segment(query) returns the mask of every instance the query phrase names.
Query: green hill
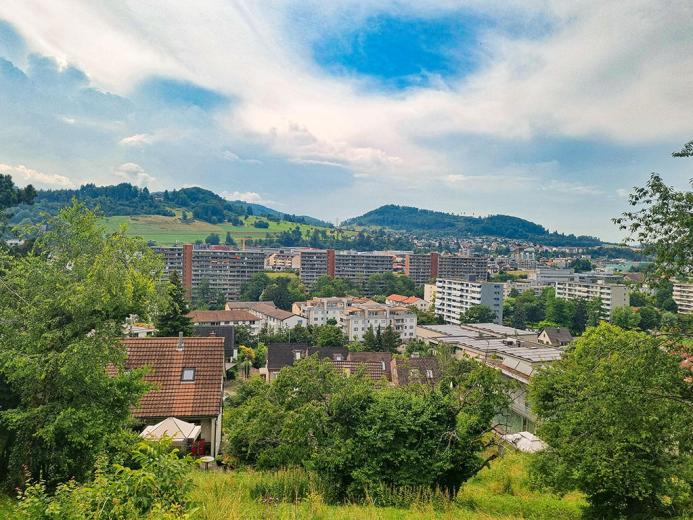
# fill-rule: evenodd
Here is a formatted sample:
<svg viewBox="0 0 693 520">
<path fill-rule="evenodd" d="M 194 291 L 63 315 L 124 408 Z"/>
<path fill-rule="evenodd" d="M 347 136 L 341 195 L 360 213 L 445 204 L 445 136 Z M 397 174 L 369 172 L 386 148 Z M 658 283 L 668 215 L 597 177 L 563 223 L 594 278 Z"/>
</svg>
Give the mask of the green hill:
<svg viewBox="0 0 693 520">
<path fill-rule="evenodd" d="M 547 245 L 580 246 L 594 246 L 602 243 L 597 237 L 568 235 L 549 231 L 541 225 L 516 217 L 504 215 L 493 215 L 485 217 L 470 217 L 406 206 L 386 205 L 344 222 L 345 226 L 381 227 L 399 231 L 405 231 L 425 235 L 489 236 L 503 238 L 528 240 Z"/>
</svg>

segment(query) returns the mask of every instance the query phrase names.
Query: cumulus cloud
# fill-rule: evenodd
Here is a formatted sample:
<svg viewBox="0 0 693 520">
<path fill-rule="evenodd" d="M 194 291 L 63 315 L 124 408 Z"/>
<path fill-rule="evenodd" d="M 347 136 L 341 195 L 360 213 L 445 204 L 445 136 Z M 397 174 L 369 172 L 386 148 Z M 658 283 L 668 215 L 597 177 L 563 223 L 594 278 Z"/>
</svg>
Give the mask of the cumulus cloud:
<svg viewBox="0 0 693 520">
<path fill-rule="evenodd" d="M 255 192 L 226 191 L 221 194 L 225 199 L 232 201 L 240 200 L 249 203 L 264 204 L 272 202 L 264 199 L 259 193 Z"/>
<path fill-rule="evenodd" d="M 28 167 L 22 164 L 11 165 L 0 163 L 0 173 L 11 175 L 16 184 L 22 186 L 27 184 L 31 184 L 40 188 L 69 188 L 73 186 L 72 181 L 67 177 L 62 175 L 45 173 Z"/>
<path fill-rule="evenodd" d="M 118 166 L 114 170 L 114 174 L 124 180 L 140 187 L 150 186 L 155 180 L 155 178 L 144 170 L 141 166 L 135 163 L 129 162 L 128 163 L 124 163 Z"/>
</svg>

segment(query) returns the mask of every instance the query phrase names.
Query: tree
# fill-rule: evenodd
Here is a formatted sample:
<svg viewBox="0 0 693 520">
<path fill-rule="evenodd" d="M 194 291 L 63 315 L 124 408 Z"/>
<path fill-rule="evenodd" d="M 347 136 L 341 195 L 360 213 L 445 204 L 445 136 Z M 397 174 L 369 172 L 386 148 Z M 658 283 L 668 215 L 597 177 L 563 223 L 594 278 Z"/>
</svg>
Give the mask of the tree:
<svg viewBox="0 0 693 520">
<path fill-rule="evenodd" d="M 588 272 L 593 270 L 593 266 L 590 260 L 586 258 L 576 258 L 568 264 L 568 268 L 573 268 L 577 272 Z"/>
<path fill-rule="evenodd" d="M 659 310 L 652 306 L 648 305 L 640 308 L 638 312 L 640 317 L 639 325 L 642 330 L 652 330 L 658 328 L 660 324 L 661 320 L 661 314 Z"/>
<path fill-rule="evenodd" d="M 364 346 L 364 350 L 369 351 L 380 351 L 380 345 L 378 345 L 373 327 L 369 326 L 368 330 L 364 333 L 363 340 Z"/>
<path fill-rule="evenodd" d="M 594 327 L 598 325 L 602 319 L 603 311 L 603 303 L 601 298 L 595 298 L 590 300 L 587 305 L 587 326 Z"/>
<path fill-rule="evenodd" d="M 219 245 L 220 243 L 220 238 L 219 234 L 215 233 L 210 233 L 205 239 L 205 243 L 211 245 Z"/>
<path fill-rule="evenodd" d="M 270 284 L 271 280 L 267 274 L 263 272 L 259 272 L 252 275 L 249 280 L 242 285 L 240 297 L 242 301 L 259 301 L 262 294 L 266 287 Z"/>
<path fill-rule="evenodd" d="M 382 350 L 386 352 L 396 352 L 402 343 L 400 335 L 392 326 L 393 325 L 388 325 L 384 330 L 382 336 Z"/>
<path fill-rule="evenodd" d="M 184 291 L 179 277 L 177 271 L 173 271 L 169 277 L 168 296 L 166 305 L 163 311 L 157 317 L 155 323 L 157 330 L 157 335 L 164 337 L 178 336 L 181 331 L 185 336 L 191 336 L 193 332 L 193 326 L 192 321 L 187 315 L 190 311 L 188 303 L 184 295 Z"/>
<path fill-rule="evenodd" d="M 0 471 L 6 484 L 15 485 L 22 481 L 26 470 L 35 478 L 42 478 L 50 488 L 72 477 L 82 480 L 90 475 L 96 460 L 123 432 L 130 419 L 130 411 L 147 389 L 140 370 L 126 372 L 122 370 L 125 354 L 120 343 L 123 322 L 131 313 L 147 319 L 162 306 L 162 284 L 163 262 L 142 240 L 126 236 L 123 229 L 108 233 L 98 223 L 96 214 L 73 202 L 48 222 L 45 230 L 36 229 L 37 239 L 31 253 L 16 259 L 0 254 L 0 382 L 0 395 L 10 397 L 11 405 L 0 410 L 0 459 L 5 465 Z"/>
<path fill-rule="evenodd" d="M 640 323 L 640 314 L 638 313 L 632 308 L 628 306 L 625 306 L 614 309 L 612 313 L 611 321 L 613 324 L 626 330 L 632 330 L 637 328 Z"/>
<path fill-rule="evenodd" d="M 314 335 L 315 343 L 318 347 L 342 347 L 346 345 L 347 339 L 340 328 L 335 325 L 324 325 L 316 328 Z"/>
<path fill-rule="evenodd" d="M 236 243 L 230 231 L 228 231 L 226 232 L 225 241 L 225 245 L 230 246 L 234 246 L 237 244 Z"/>
<path fill-rule="evenodd" d="M 27 204 L 32 204 L 36 196 L 36 189 L 30 184 L 23 189 L 16 187 L 10 175 L 6 175 L 0 174 L 0 211 L 22 203 Z"/>
<path fill-rule="evenodd" d="M 654 256 L 653 268 L 647 272 L 652 277 L 658 279 L 666 279 L 677 276 L 688 276 L 692 272 L 691 260 L 693 256 L 693 190 L 685 191 L 678 191 L 672 187 L 666 185 L 658 174 L 653 173 L 644 187 L 635 187 L 629 198 L 629 203 L 634 209 L 623 214 L 613 220 L 620 228 L 628 233 L 627 239 L 643 245 L 645 254 Z M 693 178 L 689 181 L 693 188 Z"/>
<path fill-rule="evenodd" d="M 460 323 L 491 323 L 495 322 L 497 318 L 495 312 L 489 307 L 485 305 L 472 305 L 468 310 L 461 313 L 460 318 Z"/>
<path fill-rule="evenodd" d="M 562 359 L 532 377 L 529 393 L 531 407 L 539 417 L 538 435 L 549 444 L 549 449 L 539 454 L 531 469 L 535 479 L 559 491 L 579 489 L 585 493 L 595 516 L 600 518 L 631 517 L 653 518 L 665 508 L 675 514 L 679 498 L 690 492 L 693 479 L 691 471 L 693 416 L 691 412 L 690 375 L 680 365 L 680 357 L 671 355 L 661 348 L 660 340 L 641 332 L 625 331 L 613 325 L 603 323 L 589 330 L 567 350 Z"/>
<path fill-rule="evenodd" d="M 584 299 L 581 298 L 574 301 L 570 323 L 570 330 L 573 335 L 579 335 L 583 333 L 586 327 L 588 320 L 588 302 Z"/>
</svg>

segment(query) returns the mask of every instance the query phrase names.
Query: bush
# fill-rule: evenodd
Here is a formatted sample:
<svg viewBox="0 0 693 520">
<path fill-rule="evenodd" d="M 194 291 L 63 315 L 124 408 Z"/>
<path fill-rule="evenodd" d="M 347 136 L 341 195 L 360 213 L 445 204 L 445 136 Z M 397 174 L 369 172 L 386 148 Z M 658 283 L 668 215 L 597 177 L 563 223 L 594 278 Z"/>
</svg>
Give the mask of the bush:
<svg viewBox="0 0 693 520">
<path fill-rule="evenodd" d="M 128 466 L 115 463 L 108 464 L 102 459 L 98 464 L 93 481 L 79 485 L 73 480 L 58 486 L 53 494 L 48 494 L 44 481 L 32 482 L 21 495 L 18 509 L 20 518 L 36 520 L 103 518 L 127 520 L 145 518 L 178 518 L 188 510 L 188 495 L 191 489 L 190 471 L 191 460 L 179 457 L 177 450 L 172 450 L 169 443 L 138 443 L 129 455 Z"/>
</svg>

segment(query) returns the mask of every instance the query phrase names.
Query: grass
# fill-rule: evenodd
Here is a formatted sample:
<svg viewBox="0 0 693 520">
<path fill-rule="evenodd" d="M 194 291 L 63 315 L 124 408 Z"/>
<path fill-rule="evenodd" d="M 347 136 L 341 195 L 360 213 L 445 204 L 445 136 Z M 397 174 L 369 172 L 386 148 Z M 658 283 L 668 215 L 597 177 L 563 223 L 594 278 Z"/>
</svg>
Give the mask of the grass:
<svg viewBox="0 0 693 520">
<path fill-rule="evenodd" d="M 194 475 L 195 487 L 193 499 L 198 505 L 192 518 L 204 520 L 267 519 L 328 519 L 332 520 L 353 519 L 391 520 L 438 519 L 482 520 L 557 519 L 568 520 L 581 518 L 585 500 L 577 493 L 563 497 L 530 490 L 527 480 L 526 471 L 527 456 L 511 452 L 493 463 L 489 469 L 485 469 L 467 483 L 454 501 L 437 497 L 420 500 L 413 499 L 413 504 L 408 508 L 379 507 L 359 504 L 327 505 L 306 473 L 296 470 L 290 470 L 271 473 L 246 470 L 225 473 L 196 471 Z"/>
<path fill-rule="evenodd" d="M 282 221 L 278 222 L 269 221 L 262 217 L 253 216 L 247 217 L 242 226 L 234 226 L 230 223 L 212 224 L 203 221 L 195 220 L 188 222 L 182 222 L 180 216 L 170 217 L 155 215 L 143 215 L 139 216 L 115 216 L 103 218 L 103 222 L 108 230 L 115 230 L 122 224 L 126 224 L 130 234 L 143 237 L 146 241 L 153 241 L 160 245 L 170 245 L 178 242 L 193 243 L 197 240 L 204 240 L 211 233 L 218 233 L 223 243 L 227 231 L 231 233 L 235 241 L 240 245 L 240 239 L 252 239 L 265 238 L 269 234 L 273 234 L 294 229 L 298 225 L 304 236 L 316 229 L 324 230 L 329 234 L 334 234 L 336 231 L 326 228 L 320 228 L 310 225 Z M 253 223 L 259 220 L 266 220 L 270 227 L 265 229 L 253 227 Z M 349 234 L 354 232 L 339 232 Z"/>
</svg>

